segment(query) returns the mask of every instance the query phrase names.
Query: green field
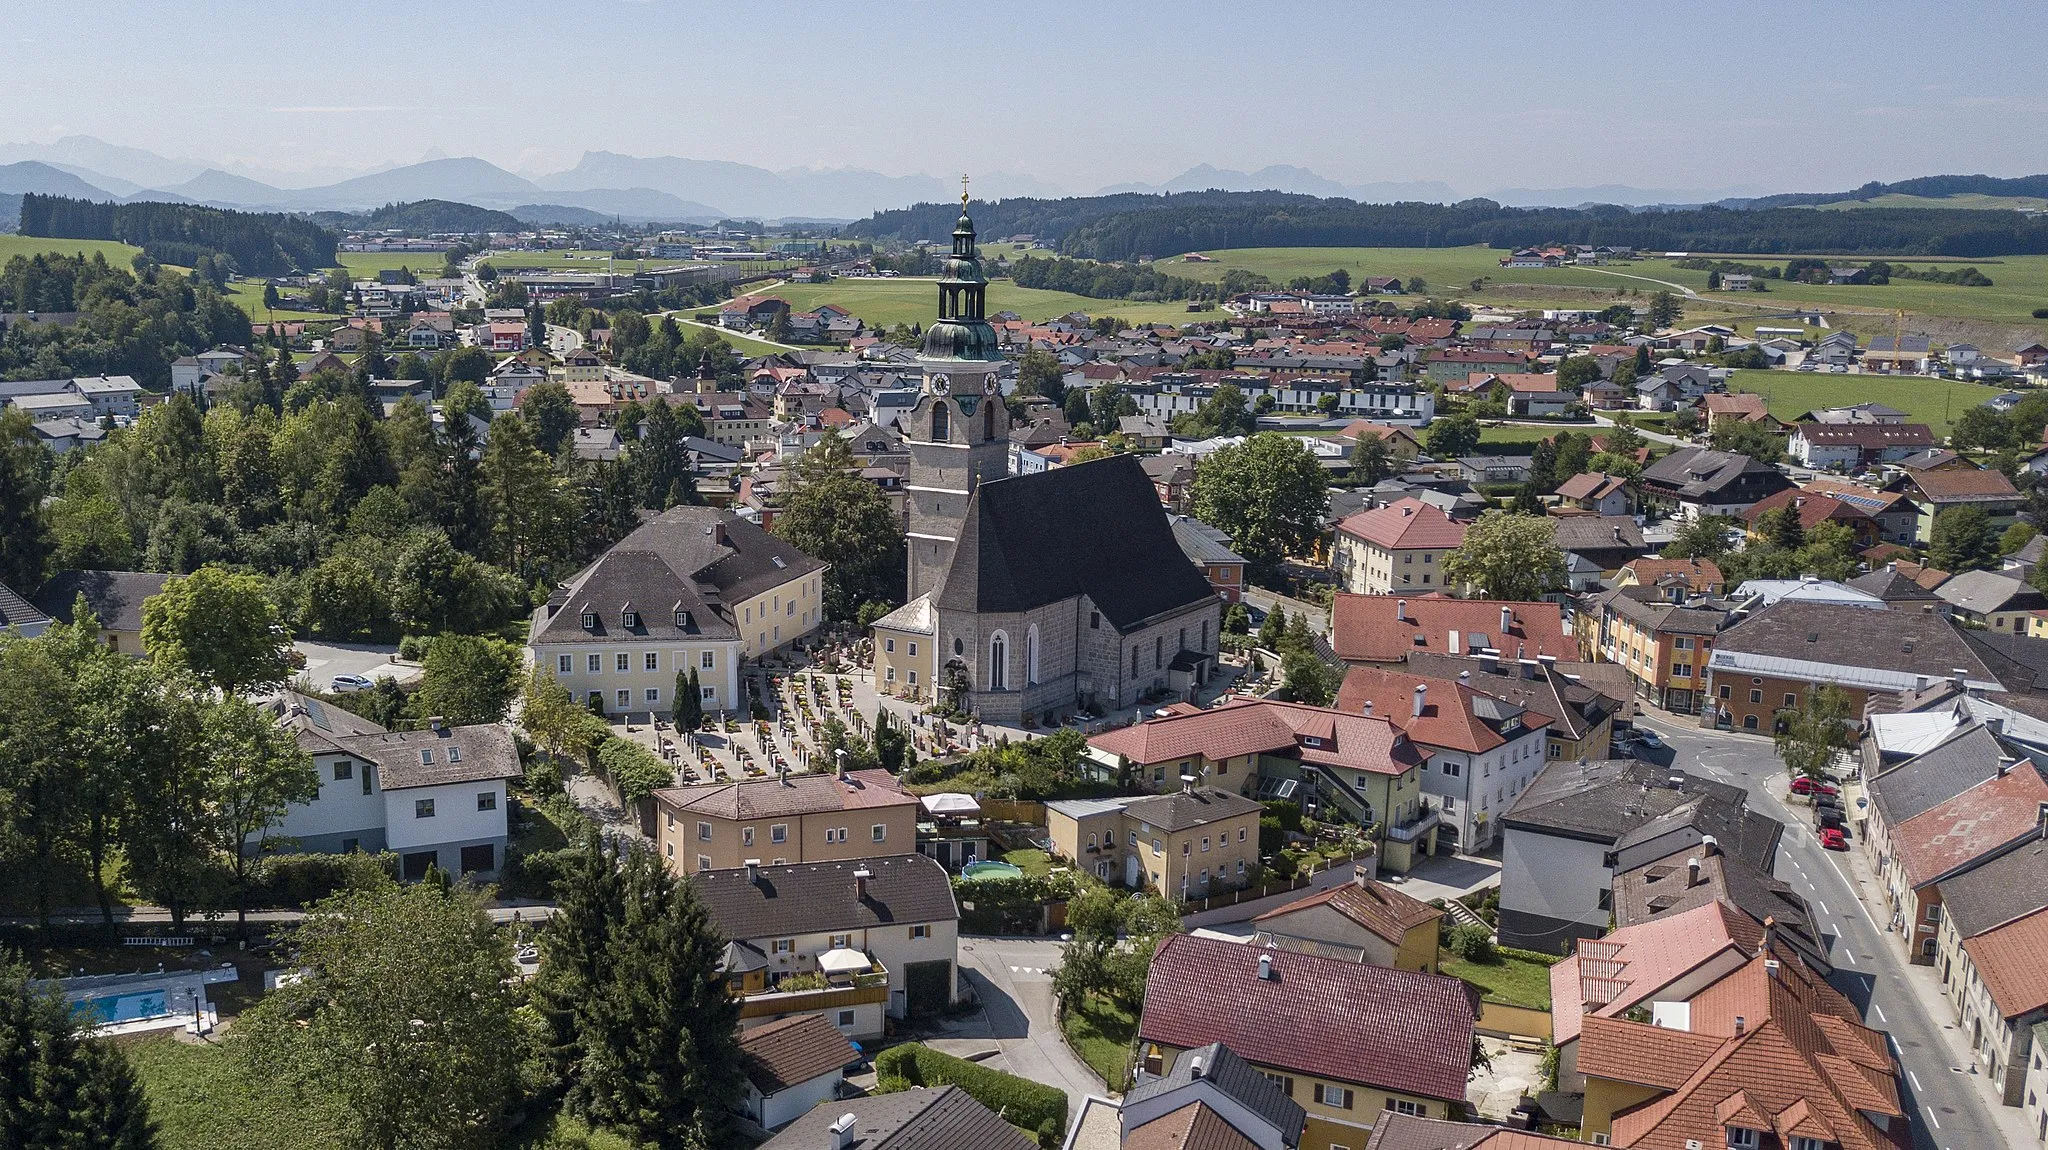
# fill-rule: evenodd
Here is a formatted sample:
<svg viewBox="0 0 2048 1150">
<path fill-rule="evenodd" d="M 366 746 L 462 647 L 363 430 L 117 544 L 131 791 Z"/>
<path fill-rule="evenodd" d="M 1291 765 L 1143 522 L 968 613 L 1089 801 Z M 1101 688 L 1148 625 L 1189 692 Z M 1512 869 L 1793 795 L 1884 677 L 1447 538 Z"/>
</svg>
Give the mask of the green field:
<svg viewBox="0 0 2048 1150">
<path fill-rule="evenodd" d="M 1925 378 L 1850 374 L 1840 375 L 1774 370 L 1737 370 L 1729 382 L 1729 392 L 1752 392 L 1765 396 L 1771 415 L 1785 422 L 1808 410 L 1866 402 L 1879 402 L 1907 412 L 1911 421 L 1927 423 L 1938 437 L 1946 434 L 1954 420 L 1966 410 L 2000 393 L 2001 389 L 1980 384 Z"/>
<path fill-rule="evenodd" d="M 731 345 L 743 357 L 769 356 L 787 353 L 788 349 L 724 329 L 715 329 L 720 338 Z M 678 318 L 688 325 L 694 322 L 683 318 L 689 314 L 694 314 L 705 309 L 696 309 L 688 313 L 678 313 Z M 714 325 L 696 324 L 700 327 L 713 327 Z"/>
<path fill-rule="evenodd" d="M 787 300 L 795 310 L 807 310 L 829 302 L 841 306 L 871 326 L 892 327 L 901 324 L 929 325 L 937 315 L 936 281 L 923 279 L 840 279 L 821 284 L 786 284 L 750 289 Z M 1013 311 L 1034 323 L 1079 310 L 1091 316 L 1114 315 L 1132 322 L 1164 322 L 1183 324 L 1203 317 L 1187 311 L 1185 303 L 1141 303 L 1096 299 L 1068 293 L 1022 288 L 1000 279 L 988 285 L 988 312 Z M 1220 313 L 1213 311 L 1206 313 L 1212 319 Z"/>
<path fill-rule="evenodd" d="M 102 240 L 60 239 L 24 236 L 12 234 L 0 234 L 0 265 L 17 255 L 33 255 L 46 252 L 66 255 L 103 253 L 109 263 L 126 269 L 141 249 L 118 241 Z"/>
<path fill-rule="evenodd" d="M 1185 263 L 1176 258 L 1157 261 L 1154 268 L 1164 273 L 1205 282 L 1219 281 L 1227 269 L 1238 268 L 1264 275 L 1282 285 L 1299 276 L 1318 277 L 1340 267 L 1350 273 L 1354 286 L 1368 276 L 1394 276 L 1406 281 L 1418 275 L 1424 278 L 1431 294 L 1470 296 L 1470 281 L 1484 277 L 1498 283 L 1551 285 L 1612 291 L 1638 287 L 1654 291 L 1654 287 L 1585 268 L 1513 269 L 1499 265 L 1508 252 L 1476 245 L 1450 248 L 1379 248 L 1339 247 L 1226 249 L 1205 251 L 1215 262 Z"/>
<path fill-rule="evenodd" d="M 1981 210 L 2042 210 L 2048 207 L 2048 198 L 2017 196 L 1996 196 L 1973 193 L 1965 193 L 1942 197 L 1918 196 L 1894 193 L 1865 200 L 1846 200 L 1820 205 L 1823 210 L 1854 210 L 1868 208 L 1927 208 Z"/>
<path fill-rule="evenodd" d="M 336 255 L 340 265 L 348 270 L 353 278 L 374 278 L 377 272 L 408 268 L 421 279 L 440 277 L 444 262 L 444 253 L 436 252 L 377 253 L 343 252 Z"/>
<path fill-rule="evenodd" d="M 287 309 L 267 310 L 263 305 L 264 292 L 262 284 L 231 282 L 228 286 L 227 295 L 230 301 L 241 307 L 255 323 L 283 322 L 287 321 L 334 322 L 343 318 L 329 313 L 320 313 Z"/>
</svg>

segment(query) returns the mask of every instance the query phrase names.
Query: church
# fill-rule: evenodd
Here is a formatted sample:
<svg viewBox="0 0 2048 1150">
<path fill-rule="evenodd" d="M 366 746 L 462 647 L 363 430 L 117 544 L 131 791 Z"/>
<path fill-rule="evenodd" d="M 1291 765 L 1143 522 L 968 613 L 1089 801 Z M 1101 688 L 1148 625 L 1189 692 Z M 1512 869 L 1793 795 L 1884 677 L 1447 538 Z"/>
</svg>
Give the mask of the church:
<svg viewBox="0 0 2048 1150">
<path fill-rule="evenodd" d="M 986 286 L 965 194 L 939 291 L 937 320 L 926 330 L 921 355 L 922 395 L 898 421 L 907 449 L 907 603 L 873 625 L 876 682 L 885 690 L 923 701 L 936 701 L 997 724 L 1043 723 L 1078 710 L 1109 711 L 1149 699 L 1186 697 L 1212 674 L 1220 641 L 1221 599 L 1179 547 L 1156 491 L 1135 456 L 1124 455 L 1017 477 L 1008 474 L 1010 415 L 1000 393 L 1001 354 L 986 315 Z"/>
</svg>

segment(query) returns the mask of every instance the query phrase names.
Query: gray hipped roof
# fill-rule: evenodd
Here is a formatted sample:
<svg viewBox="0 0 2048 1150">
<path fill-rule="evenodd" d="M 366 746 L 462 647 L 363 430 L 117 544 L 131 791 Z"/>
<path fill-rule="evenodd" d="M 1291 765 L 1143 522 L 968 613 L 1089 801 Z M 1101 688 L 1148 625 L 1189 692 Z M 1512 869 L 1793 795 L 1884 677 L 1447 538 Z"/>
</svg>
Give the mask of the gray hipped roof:
<svg viewBox="0 0 2048 1150">
<path fill-rule="evenodd" d="M 1016 613 L 1086 594 L 1117 630 L 1126 632 L 1146 620 L 1214 600 L 1212 586 L 1180 550 L 1154 487 L 1134 455 L 1118 455 L 1111 458 L 982 483 L 973 494 L 954 555 L 935 602 L 941 609 L 981 613 Z"/>
<path fill-rule="evenodd" d="M 1166 1075 L 1137 1082 L 1125 1096 L 1126 1108 L 1188 1086 L 1200 1078 L 1272 1126 L 1290 1146 L 1298 1140 L 1305 1123 L 1305 1111 L 1264 1074 L 1254 1069 L 1221 1041 L 1180 1052 Z"/>
</svg>

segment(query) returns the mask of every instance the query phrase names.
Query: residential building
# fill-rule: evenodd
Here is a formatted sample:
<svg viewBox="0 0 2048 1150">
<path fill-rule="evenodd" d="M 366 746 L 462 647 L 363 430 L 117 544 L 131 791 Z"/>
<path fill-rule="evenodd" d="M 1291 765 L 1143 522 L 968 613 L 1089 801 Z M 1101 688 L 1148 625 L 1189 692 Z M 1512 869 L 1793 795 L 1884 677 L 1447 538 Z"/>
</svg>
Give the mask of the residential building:
<svg viewBox="0 0 2048 1150">
<path fill-rule="evenodd" d="M 1348 517 L 1337 525 L 1331 564 L 1340 590 L 1355 594 L 1378 595 L 1452 589 L 1440 571 L 1443 556 L 1463 543 L 1465 528 L 1436 507 L 1411 497 Z"/>
<path fill-rule="evenodd" d="M 1793 484 L 1779 469 L 1739 454 L 1683 446 L 1650 464 L 1637 479 L 1645 503 L 1687 519 L 1711 515 L 1738 515 L 1758 501 Z"/>
<path fill-rule="evenodd" d="M 672 712 L 676 676 L 696 671 L 707 712 L 740 707 L 740 661 L 781 649 L 816 630 L 822 621 L 822 583 L 826 565 L 732 514 L 708 507 L 678 506 L 643 524 L 552 594 L 532 616 L 526 650 L 537 665 L 550 669 L 578 700 L 594 699 L 612 712 Z"/>
<path fill-rule="evenodd" d="M 1641 526 L 1627 515 L 1567 514 L 1553 517 L 1552 543 L 1565 554 L 1569 571 L 1575 567 L 1582 569 L 1592 577 L 1584 582 L 1589 584 L 1614 576 L 1626 563 L 1650 553 L 1651 549 L 1644 539 Z"/>
<path fill-rule="evenodd" d="M 1933 594 L 1945 603 L 1951 616 L 1967 625 L 1995 632 L 2025 634 L 2035 613 L 2048 609 L 2048 597 L 2012 572 L 1978 570 L 1956 574 L 1933 590 Z"/>
<path fill-rule="evenodd" d="M 1163 939 L 1152 960 L 1138 1033 L 1138 1063 L 1147 1073 L 1163 1075 L 1182 1052 L 1220 1042 L 1275 1083 L 1305 1111 L 1302 1150 L 1362 1147 L 1382 1113 L 1436 1117 L 1462 1114 L 1476 1008 L 1464 983 L 1448 977 L 1180 934 Z"/>
<path fill-rule="evenodd" d="M 678 873 L 735 868 L 750 858 L 771 860 L 771 865 L 833 861 L 899 855 L 915 849 L 919 802 L 887 770 L 863 770 L 851 772 L 791 774 L 657 790 L 653 796 L 657 824 L 654 838 L 669 867 Z"/>
<path fill-rule="evenodd" d="M 1584 472 L 1567 480 L 1555 491 L 1560 499 L 1571 506 L 1600 515 L 1626 515 L 1630 513 L 1633 499 L 1626 479 L 1597 472 Z"/>
<path fill-rule="evenodd" d="M 1432 678 L 1400 668 L 1354 667 L 1346 674 L 1336 702 L 1338 711 L 1383 717 L 1395 724 L 1423 755 L 1422 786 L 1426 802 L 1440 820 L 1435 832 L 1435 846 L 1470 852 L 1486 849 L 1496 838 L 1496 822 L 1544 767 L 1550 718 L 1519 704 L 1478 691 L 1461 680 Z"/>
<path fill-rule="evenodd" d="M 1778 941 L 1793 948 L 1808 965 L 1824 975 L 1833 972 L 1825 937 L 1806 900 L 1791 887 L 1749 861 L 1720 852 L 1716 843 L 1702 843 L 1659 859 L 1649 860 L 1615 874 L 1612 901 L 1615 927 L 1620 928 L 1668 920 L 1709 903 L 1720 903 L 1743 913 L 1759 929 L 1770 923 L 1775 928 Z"/>
<path fill-rule="evenodd" d="M 291 804 L 280 821 L 251 837 L 261 849 L 331 853 L 391 851 L 399 856 L 402 877 L 409 881 L 424 879 L 435 868 L 448 875 L 495 874 L 502 864 L 508 838 L 506 781 L 524 773 L 508 727 L 498 724 L 451 726 L 435 719 L 424 729 L 395 732 L 325 702 L 285 691 L 269 703 L 272 715 L 293 731 L 299 746 L 311 756 L 319 782 L 319 792 L 307 802 Z"/>
<path fill-rule="evenodd" d="M 1383 1114 L 1364 1150 L 1544 1150 L 1551 1147 L 1580 1146 L 1578 1141 L 1485 1122 L 1466 1122 L 1416 1117 L 1398 1113 Z"/>
<path fill-rule="evenodd" d="M 796 1015 L 750 1028 L 742 1028 L 739 1037 L 740 1060 L 747 1088 L 740 1110 L 749 1119 L 770 1131 L 782 1128 L 820 1104 L 835 1100 L 846 1068 L 860 1058 L 844 1032 L 820 1015 Z"/>
<path fill-rule="evenodd" d="M 160 593 L 174 576 L 160 573 L 89 570 L 65 570 L 50 579 L 35 597 L 35 606 L 53 620 L 75 624 L 74 608 L 81 595 L 100 628 L 100 638 L 109 648 L 138 658 L 145 654 L 142 639 L 142 617 L 145 600 Z"/>
<path fill-rule="evenodd" d="M 1769 414 L 1765 396 L 1753 393 L 1734 393 L 1730 394 L 1709 394 L 1702 397 L 1701 404 L 1708 431 L 1733 423 L 1757 423 L 1775 427 L 1780 425 Z"/>
<path fill-rule="evenodd" d="M 1719 585 L 1720 571 L 1695 570 L 1667 571 L 1660 566 L 1639 567 L 1636 576 L 1656 578 L 1653 586 L 1628 583 L 1590 598 L 1584 610 L 1591 653 L 1598 660 L 1624 666 L 1634 682 L 1636 694 L 1663 709 L 1681 714 L 1700 714 L 1706 695 L 1705 676 L 1716 638 L 1730 616 L 1724 607 L 1691 594 L 1690 587 L 1698 581 Z M 1686 561 L 1653 561 L 1660 564 Z"/>
<path fill-rule="evenodd" d="M 1310 894 L 1255 917 L 1254 945 L 1295 949 L 1377 965 L 1426 972 L 1436 972 L 1444 911 L 1371 877 L 1364 868 L 1357 869 L 1352 882 L 1339 884 L 1325 891 Z"/>
<path fill-rule="evenodd" d="M 1995 775 L 1924 811 L 1889 826 L 1891 850 L 1881 869 L 1885 898 L 1905 954 L 1914 963 L 1931 964 L 1937 956 L 1943 893 L 1940 885 L 2037 838 L 2048 824 L 2048 783 L 2030 762 L 1999 762 Z"/>
<path fill-rule="evenodd" d="M 0 584 L 0 631 L 8 631 L 24 638 L 33 638 L 45 631 L 51 622 L 50 617 L 4 584 Z"/>
<path fill-rule="evenodd" d="M 2006 752 L 1986 725 L 1956 711 L 1962 708 L 1953 702 L 1929 712 L 1871 715 L 1863 748 L 1862 780 L 1869 803 L 1860 813 L 1856 827 L 1874 871 L 1881 876 L 1890 871 L 1896 850 L 1895 828 L 1995 777 L 2009 765 Z M 1905 926 L 1905 915 L 1896 911 L 1890 925 L 1895 931 Z"/>
<path fill-rule="evenodd" d="M 2002 473 L 1988 468 L 1961 467 L 1930 469 L 1908 469 L 1886 487 L 1903 495 L 1915 507 L 1914 544 L 1924 546 L 1931 542 L 1934 517 L 1944 510 L 1957 507 L 1973 507 L 1983 511 L 1995 527 L 2002 529 L 2014 522 L 2022 501 L 2020 494 Z"/>
<path fill-rule="evenodd" d="M 1083 765 L 1104 781 L 1124 778 L 1140 786 L 1170 789 L 1189 777 L 1203 787 L 1264 799 L 1289 799 L 1319 818 L 1337 816 L 1376 830 L 1381 867 L 1402 872 L 1434 849 L 1435 811 L 1424 802 L 1422 788 L 1423 752 L 1389 716 L 1372 717 L 1297 704 L 1260 700 L 1173 714 L 1092 737 Z M 1106 878 L 1117 874 L 1118 842 L 1131 846 L 1129 831 L 1112 837 L 1112 811 L 1092 805 L 1086 813 L 1101 825 L 1075 826 L 1068 842 L 1056 825 L 1055 848 Z M 1125 883 L 1138 885 L 1132 862 L 1122 862 Z M 1102 834 L 1100 854 L 1084 852 Z"/>
<path fill-rule="evenodd" d="M 1707 666 L 1708 707 L 1702 713 L 1702 726 L 1771 731 L 1779 711 L 1798 708 L 1814 687 L 1825 684 L 1842 688 L 1849 696 L 1852 715 L 1860 715 L 1870 693 L 1910 689 L 1945 678 L 1960 669 L 1971 689 L 1997 691 L 2005 689 L 1943 614 L 1893 608 L 1879 602 L 1873 606 L 1785 599 L 1736 621 L 1717 636 Z"/>
<path fill-rule="evenodd" d="M 1191 780 L 1178 791 L 1157 795 L 1096 800 L 1064 800 L 1047 804 L 1048 832 L 1054 854 L 1106 880 L 1186 901 L 1250 885 L 1259 864 L 1258 819 L 1263 810 L 1258 802 L 1226 789 L 1196 786 Z"/>
<path fill-rule="evenodd" d="M 1604 759 L 1609 757 L 1613 719 L 1620 702 L 1558 670 L 1556 658 L 1540 658 L 1512 661 L 1489 655 L 1412 654 L 1405 667 L 1415 674 L 1456 681 L 1510 705 L 1546 718 L 1546 759 Z"/>
<path fill-rule="evenodd" d="M 1163 1075 L 1140 1075 L 1118 1107 L 1118 1145 L 1126 1150 L 1291 1150 L 1301 1144 L 1307 1112 L 1285 1093 L 1280 1083 L 1243 1061 L 1222 1042 L 1180 1052 Z"/>
<path fill-rule="evenodd" d="M 909 855 L 775 866 L 748 863 L 739 868 L 695 872 L 688 879 L 715 927 L 731 944 L 726 955 L 727 980 L 741 1000 L 741 1026 L 754 1026 L 798 1014 L 821 1013 L 852 1039 L 866 1042 L 884 1033 L 883 1015 L 897 1019 L 942 1009 L 957 998 L 957 906 L 946 870 L 924 855 Z M 779 984 L 790 975 L 821 975 L 828 979 L 825 990 L 784 990 Z"/>
<path fill-rule="evenodd" d="M 1561 761 L 1548 765 L 1501 819 L 1504 842 L 1499 932 L 1503 944 L 1562 954 L 1574 940 L 1600 937 L 1613 915 L 1613 875 L 1707 842 L 1770 872 L 1782 826 L 1763 814 L 1747 810 L 1743 789 L 1637 760 Z"/>
<path fill-rule="evenodd" d="M 1223 602 L 1234 605 L 1241 600 L 1246 583 L 1245 574 L 1246 560 L 1232 550 L 1227 534 L 1199 520 L 1183 515 L 1171 516 L 1173 534 L 1183 553 L 1202 572 Z"/>
<path fill-rule="evenodd" d="M 1557 603 L 1452 599 L 1436 593 L 1411 596 L 1338 593 L 1332 606 L 1332 645 L 1337 656 L 1349 665 L 1399 666 L 1412 654 L 1429 653 L 1465 655 L 1492 649 L 1505 659 L 1577 657 L 1579 649 L 1566 627 L 1562 610 Z"/>
<path fill-rule="evenodd" d="M 1717 596 L 1723 592 L 1726 583 L 1718 566 L 1712 559 L 1670 559 L 1646 557 L 1633 560 L 1619 570 L 1616 581 L 1617 587 L 1640 586 L 1656 588 L 1664 600 L 1671 602 L 1680 602 L 1693 596 Z"/>
<path fill-rule="evenodd" d="M 874 655 L 873 674 L 880 691 L 917 701 L 932 700 L 937 680 L 937 610 L 929 597 L 919 597 L 880 619 L 871 628 Z"/>
<path fill-rule="evenodd" d="M 1036 1150 L 1038 1143 L 1028 1134 L 1003 1119 L 956 1086 L 948 1085 L 934 1089 L 920 1086 L 896 1093 L 870 1095 L 818 1105 L 760 1146 L 758 1150 L 950 1150 L 963 1147 L 975 1150 Z"/>
<path fill-rule="evenodd" d="M 2031 1081 L 2048 1054 L 2040 1042 L 2043 1018 L 2048 1016 L 2048 992 L 2038 971 L 2038 958 L 2048 934 L 2048 840 L 2037 838 L 1940 884 L 1942 919 L 1937 935 L 1937 962 L 1954 1017 L 1971 1044 L 1976 1064 L 1998 1088 L 2006 1105 L 2027 1105 L 2033 1113 L 2042 1110 L 2040 1087 Z"/>
<path fill-rule="evenodd" d="M 1851 532 L 1852 548 L 1858 552 L 1884 542 L 1879 523 L 1863 509 L 1850 502 L 1825 493 L 1797 488 L 1787 488 L 1759 501 L 1742 513 L 1749 539 L 1763 538 L 1762 521 L 1765 515 L 1782 510 L 1790 510 L 1803 533 L 1825 524 L 1847 528 Z"/>
</svg>

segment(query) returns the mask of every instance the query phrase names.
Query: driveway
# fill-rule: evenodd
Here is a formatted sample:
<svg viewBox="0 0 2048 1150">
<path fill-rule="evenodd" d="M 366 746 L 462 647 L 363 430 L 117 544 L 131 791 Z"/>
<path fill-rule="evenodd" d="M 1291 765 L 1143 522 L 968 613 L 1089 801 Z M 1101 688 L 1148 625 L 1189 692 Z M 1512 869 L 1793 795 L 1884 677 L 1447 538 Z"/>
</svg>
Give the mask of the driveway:
<svg viewBox="0 0 2048 1150">
<path fill-rule="evenodd" d="M 1805 897 L 1823 933 L 1831 940 L 1830 956 L 1837 969 L 1829 981 L 1863 1011 L 1868 1025 L 1889 1033 L 1903 1073 L 1900 1097 L 1913 1118 L 1914 1146 L 1920 1150 L 1950 1150 L 2035 1144 L 2020 1110 L 1997 1103 L 1981 1075 L 1967 1073 L 1970 1061 L 1934 969 L 1907 963 L 1895 935 L 1885 933 L 1860 895 L 1866 890 L 1881 899 L 1862 864 L 1860 842 L 1845 857 L 1819 848 L 1805 806 L 1786 804 L 1786 774 L 1768 738 L 1698 730 L 1662 713 L 1645 712 L 1637 724 L 1655 729 L 1668 746 L 1654 755 L 1658 762 L 1746 788 L 1751 806 L 1786 825 L 1776 858 L 1775 874 Z"/>
<path fill-rule="evenodd" d="M 939 1036 L 926 1040 L 931 1047 L 963 1058 L 995 1050 L 983 1063 L 1066 1091 L 1072 1114 L 1078 1114 L 1086 1096 L 1106 1094 L 1105 1084 L 1065 1043 L 1056 1012 L 1050 971 L 1058 966 L 1063 943 L 1054 939 L 1027 939 L 965 935 L 958 944 L 961 979 L 977 994 L 982 1006 L 977 1012 L 947 1025 Z"/>
<path fill-rule="evenodd" d="M 380 677 L 389 676 L 403 686 L 420 676 L 422 668 L 416 664 L 397 664 L 397 647 L 392 645 L 361 643 L 330 643 L 309 641 L 295 641 L 293 645 L 306 659 L 306 665 L 301 674 L 317 688 L 324 690 L 335 675 L 347 673 L 363 675 L 373 681 Z"/>
</svg>

